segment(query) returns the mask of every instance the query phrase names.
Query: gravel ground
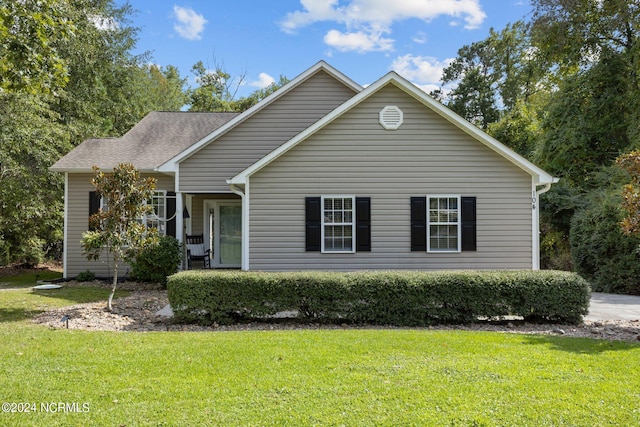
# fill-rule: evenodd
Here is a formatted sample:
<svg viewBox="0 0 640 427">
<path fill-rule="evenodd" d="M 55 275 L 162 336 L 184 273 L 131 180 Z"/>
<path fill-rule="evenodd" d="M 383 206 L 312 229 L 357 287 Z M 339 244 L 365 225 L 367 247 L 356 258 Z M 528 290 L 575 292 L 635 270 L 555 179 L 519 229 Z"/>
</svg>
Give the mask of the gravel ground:
<svg viewBox="0 0 640 427">
<path fill-rule="evenodd" d="M 215 325 L 208 327 L 193 325 L 175 324 L 172 319 L 155 314 L 169 303 L 165 291 L 134 283 L 126 283 L 119 288 L 126 289 L 134 289 L 129 296 L 114 300 L 112 313 L 106 310 L 106 302 L 80 304 L 48 311 L 36 316 L 33 321 L 58 329 L 67 327 L 67 323 L 60 320 L 65 316 L 69 316 L 68 329 L 147 332 L 152 331 L 230 331 L 253 330 L 298 329 L 355 329 L 382 328 L 378 326 L 322 325 L 310 323 L 301 323 L 286 319 L 221 326 Z M 485 331 L 525 334 L 535 334 L 579 337 L 640 342 L 640 321 L 586 321 L 581 325 L 535 324 L 518 321 L 430 327 L 426 329 Z M 74 282 L 68 282 L 63 286 L 79 286 Z"/>
</svg>

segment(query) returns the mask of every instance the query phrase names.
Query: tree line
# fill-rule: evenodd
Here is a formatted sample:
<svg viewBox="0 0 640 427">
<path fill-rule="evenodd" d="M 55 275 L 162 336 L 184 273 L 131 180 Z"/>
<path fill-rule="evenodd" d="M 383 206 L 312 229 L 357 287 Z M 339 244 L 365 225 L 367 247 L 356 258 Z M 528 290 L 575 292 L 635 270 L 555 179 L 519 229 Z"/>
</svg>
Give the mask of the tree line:
<svg viewBox="0 0 640 427">
<path fill-rule="evenodd" d="M 532 12 L 524 19 L 490 31 L 488 37 L 459 49 L 457 56 L 443 72 L 442 89 L 431 93 L 437 100 L 562 180 L 542 197 L 542 263 L 545 268 L 576 270 L 590 280 L 598 290 L 640 293 L 639 239 L 637 228 L 621 228 L 621 221 L 629 225 L 639 210 L 637 182 L 640 141 L 640 2 L 636 0 L 531 0 Z M 88 137 L 120 136 L 152 110 L 244 111 L 288 81 L 284 78 L 246 97 L 236 97 L 239 83 L 218 64 L 208 68 L 201 60 L 190 70 L 198 85 L 191 88 L 175 66 L 153 66 L 151 53 L 133 54 L 139 29 L 131 26 L 132 7 L 127 4 L 118 7 L 113 0 L 0 0 L 0 209 L 0 265 L 18 262 L 34 264 L 46 258 L 60 256 L 62 239 L 63 177 L 47 170 L 52 163 Z"/>
<path fill-rule="evenodd" d="M 243 97 L 237 97 L 235 91 L 241 84 L 242 77 L 235 80 L 217 63 L 209 70 L 201 60 L 191 70 L 197 83 L 197 87 L 191 87 L 175 66 L 154 66 L 151 53 L 134 54 L 139 29 L 131 25 L 131 18 L 135 12 L 129 4 L 119 6 L 112 0 L 0 0 L 0 138 L 0 265 L 15 263 L 36 264 L 47 258 L 59 258 L 62 250 L 63 200 L 64 186 L 62 174 L 47 171 L 53 163 L 85 139 L 90 138 L 121 136 L 150 111 L 241 111 L 247 109 L 286 82 L 285 76 L 270 86 Z"/>
</svg>

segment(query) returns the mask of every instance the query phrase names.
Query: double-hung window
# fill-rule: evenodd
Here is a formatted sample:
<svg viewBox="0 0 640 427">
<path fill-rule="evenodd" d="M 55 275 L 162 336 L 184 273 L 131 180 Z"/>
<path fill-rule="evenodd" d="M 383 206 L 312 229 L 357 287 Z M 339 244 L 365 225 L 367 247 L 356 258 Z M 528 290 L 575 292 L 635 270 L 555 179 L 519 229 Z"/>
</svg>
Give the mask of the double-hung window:
<svg viewBox="0 0 640 427">
<path fill-rule="evenodd" d="M 339 253 L 372 252 L 371 234 L 371 197 L 342 196 L 328 196 L 313 196 L 305 197 L 305 248 L 306 252 Z"/>
<path fill-rule="evenodd" d="M 159 191 L 155 191 L 152 196 L 145 203 L 152 208 L 152 211 L 141 217 L 136 219 L 147 228 L 154 228 L 158 230 L 158 234 L 162 236 L 167 235 L 175 236 L 175 226 L 176 228 L 175 214 L 176 196 L 174 192 Z M 101 197 L 95 190 L 89 193 L 89 215 L 90 217 L 101 210 L 105 211 L 109 211 L 109 201 L 105 198 Z M 94 230 L 98 226 L 90 221 L 89 226 L 89 230 Z"/>
<path fill-rule="evenodd" d="M 155 191 L 152 197 L 147 201 L 147 205 L 151 205 L 152 209 L 149 213 L 147 213 L 143 219 L 143 223 L 145 224 L 147 229 L 152 228 L 157 229 L 159 235 L 162 236 L 166 235 L 167 206 L 166 199 L 166 195 L 165 191 Z"/>
<path fill-rule="evenodd" d="M 350 253 L 355 252 L 354 242 L 355 228 L 354 214 L 355 196 L 322 196 L 322 252 L 337 252 Z"/>
<path fill-rule="evenodd" d="M 442 195 L 428 196 L 427 205 L 427 252 L 461 252 L 461 203 L 460 196 Z"/>
</svg>

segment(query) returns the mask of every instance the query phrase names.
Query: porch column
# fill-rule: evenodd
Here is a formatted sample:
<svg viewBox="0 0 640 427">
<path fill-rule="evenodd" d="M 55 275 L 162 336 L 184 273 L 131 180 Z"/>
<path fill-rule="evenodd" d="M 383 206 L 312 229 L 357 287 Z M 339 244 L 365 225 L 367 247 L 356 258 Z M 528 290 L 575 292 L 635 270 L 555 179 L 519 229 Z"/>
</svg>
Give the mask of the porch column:
<svg viewBox="0 0 640 427">
<path fill-rule="evenodd" d="M 184 238 L 184 219 L 183 215 L 184 211 L 184 207 L 183 194 L 177 191 L 176 196 L 176 237 L 179 242 L 183 242 Z"/>
<path fill-rule="evenodd" d="M 185 236 L 184 223 L 185 225 L 184 212 L 184 204 L 183 193 L 179 192 L 176 192 L 176 238 L 181 244 L 184 240 Z M 180 270 L 186 270 L 186 250 L 183 246 L 182 255 L 182 262 L 180 266 Z"/>
</svg>

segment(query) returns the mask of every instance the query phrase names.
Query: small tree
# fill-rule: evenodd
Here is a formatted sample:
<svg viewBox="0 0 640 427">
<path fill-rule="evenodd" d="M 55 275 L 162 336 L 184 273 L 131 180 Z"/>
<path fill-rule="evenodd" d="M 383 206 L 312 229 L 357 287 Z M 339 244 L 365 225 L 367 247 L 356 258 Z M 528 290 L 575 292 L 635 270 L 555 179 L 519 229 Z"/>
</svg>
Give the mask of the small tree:
<svg viewBox="0 0 640 427">
<path fill-rule="evenodd" d="M 624 233 L 628 235 L 640 235 L 640 149 L 621 156 L 617 159 L 617 164 L 629 173 L 632 181 L 623 188 L 623 200 L 622 207 L 628 214 L 621 223 L 622 228 Z"/>
<path fill-rule="evenodd" d="M 96 191 L 106 203 L 104 208 L 100 210 L 90 218 L 91 230 L 83 233 L 82 244 L 85 256 L 91 260 L 98 260 L 106 249 L 107 257 L 111 258 L 113 269 L 113 284 L 107 306 L 108 310 L 112 311 L 112 301 L 117 287 L 118 271 L 121 262 L 133 260 L 137 252 L 151 239 L 155 239 L 157 234 L 155 229 L 147 229 L 141 220 L 145 214 L 150 213 L 153 208 L 145 202 L 151 198 L 155 189 L 156 180 L 152 178 L 142 179 L 138 170 L 131 164 L 125 163 L 114 168 L 113 173 L 105 174 L 96 166 L 92 167 L 96 175 L 92 178 L 92 184 L 96 187 Z"/>
</svg>

